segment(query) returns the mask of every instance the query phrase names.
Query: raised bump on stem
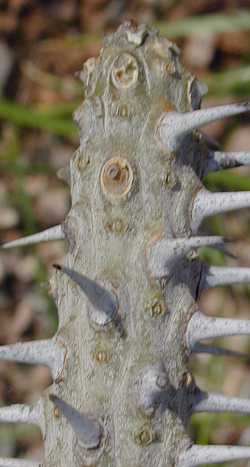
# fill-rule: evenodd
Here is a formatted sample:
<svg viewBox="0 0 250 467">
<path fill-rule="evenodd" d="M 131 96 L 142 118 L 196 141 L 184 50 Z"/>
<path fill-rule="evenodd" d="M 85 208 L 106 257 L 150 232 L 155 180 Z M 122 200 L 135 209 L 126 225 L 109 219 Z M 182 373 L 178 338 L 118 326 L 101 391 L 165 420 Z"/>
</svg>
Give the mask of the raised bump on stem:
<svg viewBox="0 0 250 467">
<path fill-rule="evenodd" d="M 163 401 L 163 394 L 166 389 L 168 381 L 166 371 L 163 364 L 161 362 L 158 364 L 156 364 L 145 367 L 139 377 L 137 382 L 138 386 L 138 405 L 143 412 L 147 415 L 152 415 L 156 409 Z"/>
</svg>

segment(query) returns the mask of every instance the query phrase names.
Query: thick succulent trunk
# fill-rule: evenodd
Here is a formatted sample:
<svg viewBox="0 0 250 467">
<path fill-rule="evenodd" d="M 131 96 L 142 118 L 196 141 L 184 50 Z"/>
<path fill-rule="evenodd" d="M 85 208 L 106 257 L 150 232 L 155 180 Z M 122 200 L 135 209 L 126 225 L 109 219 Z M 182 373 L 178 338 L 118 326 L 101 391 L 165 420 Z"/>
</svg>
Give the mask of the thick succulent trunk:
<svg viewBox="0 0 250 467">
<path fill-rule="evenodd" d="M 196 351 L 215 351 L 198 344 L 204 339 L 222 335 L 250 333 L 250 323 L 237 320 L 217 320 L 204 316 L 198 308 L 197 299 L 204 288 L 230 282 L 249 281 L 249 269 L 208 268 L 197 258 L 196 251 L 200 246 L 213 245 L 218 248 L 225 248 L 222 237 L 197 237 L 197 231 L 204 217 L 218 212 L 250 205 L 250 193 L 213 194 L 206 191 L 200 180 L 208 171 L 250 163 L 249 154 L 212 152 L 197 128 L 214 120 L 249 110 L 249 105 L 237 104 L 200 111 L 202 87 L 181 65 L 177 47 L 147 27 L 126 23 L 106 39 L 99 58 L 87 60 L 81 75 L 85 88 L 85 102 L 75 115 L 80 129 L 80 147 L 71 161 L 70 176 L 72 206 L 63 226 L 2 247 L 6 248 L 39 241 L 66 238 L 69 247 L 64 266 L 58 265 L 51 282 L 59 313 L 59 329 L 53 341 L 20 347 L 11 346 L 0 349 L 0 358 L 47 364 L 51 369 L 55 381 L 35 408 L 15 407 L 2 415 L 0 419 L 23 420 L 39 424 L 44 434 L 45 467 L 87 466 L 114 467 L 154 467 L 190 466 L 239 458 L 250 457 L 250 448 L 230 447 L 201 447 L 193 445 L 186 428 L 193 412 L 232 410 L 250 413 L 249 401 L 206 394 L 197 387 L 188 367 L 189 353 Z M 24 465 L 13 460 L 0 465 Z"/>
</svg>

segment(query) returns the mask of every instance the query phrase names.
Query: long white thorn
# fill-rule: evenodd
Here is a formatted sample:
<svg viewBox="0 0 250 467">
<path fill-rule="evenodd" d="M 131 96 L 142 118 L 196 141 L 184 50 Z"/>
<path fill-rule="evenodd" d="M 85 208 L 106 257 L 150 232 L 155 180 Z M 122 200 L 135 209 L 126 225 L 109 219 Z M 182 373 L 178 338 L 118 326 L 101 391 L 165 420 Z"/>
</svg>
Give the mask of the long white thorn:
<svg viewBox="0 0 250 467">
<path fill-rule="evenodd" d="M 206 412 L 218 412 L 216 413 L 225 412 L 234 412 L 232 413 L 238 412 L 244 414 L 250 414 L 250 399 L 246 399 L 234 397 L 227 397 L 220 394 L 213 394 L 201 393 L 200 399 L 193 407 L 193 413 Z"/>
<path fill-rule="evenodd" d="M 64 240 L 65 236 L 63 231 L 61 225 L 58 225 L 43 231 L 36 234 L 21 238 L 7 243 L 3 243 L 0 247 L 2 249 L 9 249 L 17 247 L 27 246 L 28 245 L 57 240 Z"/>
<path fill-rule="evenodd" d="M 243 208 L 250 207 L 250 192 L 245 191 L 241 192 L 226 192 L 212 193 L 205 189 L 201 189 L 197 194 L 194 201 L 192 211 L 192 219 L 191 226 L 192 232 L 196 233 L 198 229 L 204 218 L 217 214 L 219 214 L 233 210 Z"/>
<path fill-rule="evenodd" d="M 250 282 L 250 268 L 240 267 L 230 267 L 210 266 L 207 271 L 204 282 L 204 288 L 208 288 L 223 285 L 229 284 L 246 283 Z"/>
<path fill-rule="evenodd" d="M 0 407 L 0 423 L 27 423 L 36 425 L 40 427 L 44 434 L 45 429 L 44 412 L 43 400 L 41 398 L 36 404 L 32 405 L 18 404 L 14 404 L 7 407 Z"/>
<path fill-rule="evenodd" d="M 79 273 L 67 267 L 61 266 L 56 264 L 52 266 L 61 271 L 69 277 L 77 284 L 87 297 L 94 307 L 104 313 L 111 321 L 118 310 L 118 304 L 116 299 L 114 295 L 108 290 L 95 281 L 82 274 Z"/>
<path fill-rule="evenodd" d="M 54 395 L 50 395 L 50 399 L 68 421 L 79 440 L 86 449 L 90 449 L 97 448 L 100 443 L 102 435 L 102 429 L 99 423 L 93 418 L 89 416 L 82 414 L 61 399 Z"/>
<path fill-rule="evenodd" d="M 186 336 L 187 344 L 189 349 L 192 350 L 196 343 L 202 340 L 213 338 L 230 336 L 239 335 L 250 335 L 250 320 L 233 319 L 219 318 L 209 317 L 205 315 L 199 311 L 198 311 L 193 314 L 190 320 L 187 327 Z"/>
<path fill-rule="evenodd" d="M 183 138 L 190 132 L 205 125 L 216 121 L 223 118 L 232 116 L 246 112 L 250 110 L 250 105 L 247 101 L 246 103 L 239 103 L 226 105 L 205 109 L 197 110 L 190 112 L 183 113 L 175 112 L 169 112 L 162 115 L 158 123 L 156 130 L 156 137 L 160 142 L 163 147 L 167 150 L 174 151 L 179 147 Z"/>
<path fill-rule="evenodd" d="M 42 467 L 43 464 L 38 461 L 32 461 L 25 459 L 6 458 L 0 458 L 0 467 Z"/>
<path fill-rule="evenodd" d="M 151 272 L 154 277 L 162 277 L 168 275 L 175 264 L 179 258 L 183 256 L 193 249 L 197 249 L 204 246 L 213 246 L 224 245 L 225 240 L 219 236 L 210 236 L 208 237 L 204 236 L 202 237 L 181 238 L 175 239 L 164 239 L 157 242 L 154 246 L 150 246 L 148 250 L 148 265 Z"/>
<path fill-rule="evenodd" d="M 246 358 L 250 360 L 250 354 L 245 353 L 232 350 L 214 346 L 205 345 L 200 343 L 196 343 L 192 349 L 192 353 L 202 353 L 214 355 L 219 356 L 238 357 L 242 358 Z"/>
<path fill-rule="evenodd" d="M 0 346 L 0 360 L 14 361 L 22 363 L 44 365 L 50 368 L 54 380 L 58 379 L 63 369 L 65 354 L 66 351 L 55 342 L 51 339 L 52 340 L 46 340 L 27 342 L 8 345 Z"/>
<path fill-rule="evenodd" d="M 218 171 L 218 170 L 235 168 L 244 165 L 250 165 L 250 152 L 225 152 L 215 151 L 210 153 L 208 163 L 207 172 Z"/>
<path fill-rule="evenodd" d="M 198 465 L 207 464 L 221 463 L 223 462 L 250 458 L 250 447 L 234 446 L 206 446 L 194 445 L 181 454 L 178 462 L 176 467 L 193 467 Z"/>
</svg>

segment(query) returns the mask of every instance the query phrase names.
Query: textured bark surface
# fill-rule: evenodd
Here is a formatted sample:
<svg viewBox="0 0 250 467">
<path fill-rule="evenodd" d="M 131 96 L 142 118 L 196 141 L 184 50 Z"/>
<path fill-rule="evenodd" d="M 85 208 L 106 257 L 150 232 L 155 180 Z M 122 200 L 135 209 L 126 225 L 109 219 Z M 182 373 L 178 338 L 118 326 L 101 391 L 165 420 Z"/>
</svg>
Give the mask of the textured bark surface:
<svg viewBox="0 0 250 467">
<path fill-rule="evenodd" d="M 75 439 L 70 426 L 63 418 L 54 418 L 52 403 L 47 404 L 47 434 L 45 442 L 46 467 L 95 465 L 125 467 L 175 466 L 179 451 L 191 444 L 185 430 L 190 410 L 190 401 L 185 394 L 193 391 L 193 382 L 188 378 L 187 353 L 183 337 L 188 321 L 194 310 L 200 278 L 201 267 L 198 262 L 182 260 L 170 281 L 153 279 L 147 268 L 146 251 L 154 239 L 190 235 L 190 203 L 200 184 L 195 171 L 201 171 L 200 160 L 205 161 L 204 150 L 196 135 L 188 137 L 178 156 L 161 148 L 155 137 L 155 128 L 158 120 L 163 113 L 170 110 L 187 111 L 193 109 L 189 90 L 194 78 L 181 67 L 178 49 L 166 39 L 158 37 L 157 33 L 148 29 L 138 31 L 128 24 L 106 39 L 99 60 L 90 59 L 84 66 L 82 73 L 86 99 L 76 115 L 80 130 L 81 144 L 71 163 L 71 181 L 72 207 L 64 225 L 64 231 L 69 243 L 69 252 L 64 264 L 102 283 L 116 295 L 119 303 L 119 313 L 124 331 L 122 336 L 113 324 L 102 329 L 90 321 L 91 307 L 86 298 L 70 279 L 58 272 L 52 280 L 60 317 L 58 336 L 67 349 L 67 358 L 62 381 L 52 389 L 55 393 L 81 411 L 94 414 L 103 426 L 104 434 L 100 447 L 92 452 L 82 449 Z M 107 165 L 113 157 L 114 171 L 128 164 L 131 173 L 112 178 Z M 164 386 L 155 398 L 152 373 L 164 375 Z M 148 382 L 144 382 L 146 395 L 143 391 L 143 376 L 148 373 L 153 389 L 150 401 Z M 105 163 L 107 168 L 106 181 L 104 175 Z"/>
<path fill-rule="evenodd" d="M 33 357 L 52 367 L 55 382 L 39 403 L 39 410 L 44 407 L 43 423 L 45 459 L 44 467 L 81 467 L 86 466 L 115 467 L 159 467 L 188 466 L 250 456 L 249 450 L 231 451 L 224 447 L 215 452 L 213 447 L 203 450 L 193 445 L 188 435 L 188 421 L 194 411 L 226 409 L 249 413 L 249 404 L 236 398 L 229 402 L 223 397 L 209 396 L 199 390 L 188 368 L 188 358 L 198 341 L 209 337 L 233 333 L 249 333 L 249 325 L 221 321 L 213 332 L 210 318 L 204 319 L 198 309 L 197 300 L 203 288 L 234 280 L 249 281 L 249 271 L 234 270 L 234 279 L 222 268 L 206 268 L 197 257 L 196 250 L 201 244 L 221 244 L 220 237 L 193 237 L 202 218 L 218 211 L 246 205 L 232 193 L 228 203 L 206 192 L 201 181 L 204 174 L 227 164 L 224 153 L 211 153 L 203 136 L 187 124 L 191 113 L 200 107 L 202 87 L 195 78 L 182 67 L 177 46 L 147 27 L 125 23 L 114 34 L 107 37 L 99 58 L 87 60 L 80 75 L 84 85 L 85 101 L 76 114 L 80 132 L 80 147 L 71 160 L 70 179 L 72 206 L 62 228 L 58 227 L 44 235 L 45 240 L 65 237 L 68 243 L 68 252 L 63 266 L 57 266 L 51 283 L 59 314 L 59 329 L 50 346 L 54 360 L 50 363 L 43 353 L 45 347 L 40 343 L 41 355 Z M 246 111 L 249 106 L 223 106 L 208 113 L 194 113 L 198 128 L 205 117 L 209 121 Z M 231 154 L 231 165 L 239 164 L 237 157 Z M 11 350 L 3 349 L 2 354 L 7 358 Z M 13 349 L 11 355 L 16 355 L 18 349 Z"/>
</svg>

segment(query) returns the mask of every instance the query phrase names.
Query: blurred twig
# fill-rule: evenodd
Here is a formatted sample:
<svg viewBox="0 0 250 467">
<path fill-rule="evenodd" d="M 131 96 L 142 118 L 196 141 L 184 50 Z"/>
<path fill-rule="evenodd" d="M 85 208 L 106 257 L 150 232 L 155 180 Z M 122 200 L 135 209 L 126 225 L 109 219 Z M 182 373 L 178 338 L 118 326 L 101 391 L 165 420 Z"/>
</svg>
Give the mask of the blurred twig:
<svg viewBox="0 0 250 467">
<path fill-rule="evenodd" d="M 72 77 L 67 77 L 61 78 L 61 77 L 43 70 L 30 61 L 23 65 L 22 69 L 25 76 L 31 81 L 36 83 L 40 86 L 51 89 L 62 94 L 72 96 L 82 96 L 83 92 L 82 87 L 82 83 Z"/>
<path fill-rule="evenodd" d="M 219 96 L 221 97 L 230 95 L 241 96 L 250 96 L 250 66 L 245 66 L 237 69 L 229 70 L 222 72 L 216 73 L 209 77 L 204 77 L 203 80 L 208 86 L 209 94 L 211 96 Z"/>
<path fill-rule="evenodd" d="M 31 107 L 27 107 L 1 98 L 0 103 L 0 118 L 5 119 L 17 125 L 22 127 L 37 128 L 70 138 L 74 138 L 76 135 L 76 127 L 71 121 L 64 119 L 54 118 L 54 116 L 50 116 L 47 112 L 39 111 Z"/>
<path fill-rule="evenodd" d="M 225 32 L 229 32 L 241 30 L 250 30 L 250 10 L 245 10 L 234 10 L 231 15 L 225 14 L 217 14 L 201 15 L 192 17 L 171 23 L 158 22 L 156 26 L 162 34 L 165 34 L 169 37 L 173 38 L 182 37 L 190 35 L 199 35 L 216 34 Z"/>
<path fill-rule="evenodd" d="M 178 21 L 168 22 L 165 21 L 155 22 L 154 25 L 161 33 L 171 38 L 177 38 L 192 35 L 203 35 L 246 30 L 250 30 L 250 9 L 241 9 L 239 10 L 235 10 L 230 14 L 217 14 L 199 15 L 183 19 Z M 87 47 L 90 45 L 97 44 L 101 42 L 103 35 L 103 30 L 98 33 L 92 34 L 68 35 L 63 38 L 64 46 L 68 49 L 72 47 Z M 56 47 L 56 41 L 60 41 L 61 45 L 61 39 L 50 39 L 42 40 L 41 45 L 53 51 Z"/>
</svg>

